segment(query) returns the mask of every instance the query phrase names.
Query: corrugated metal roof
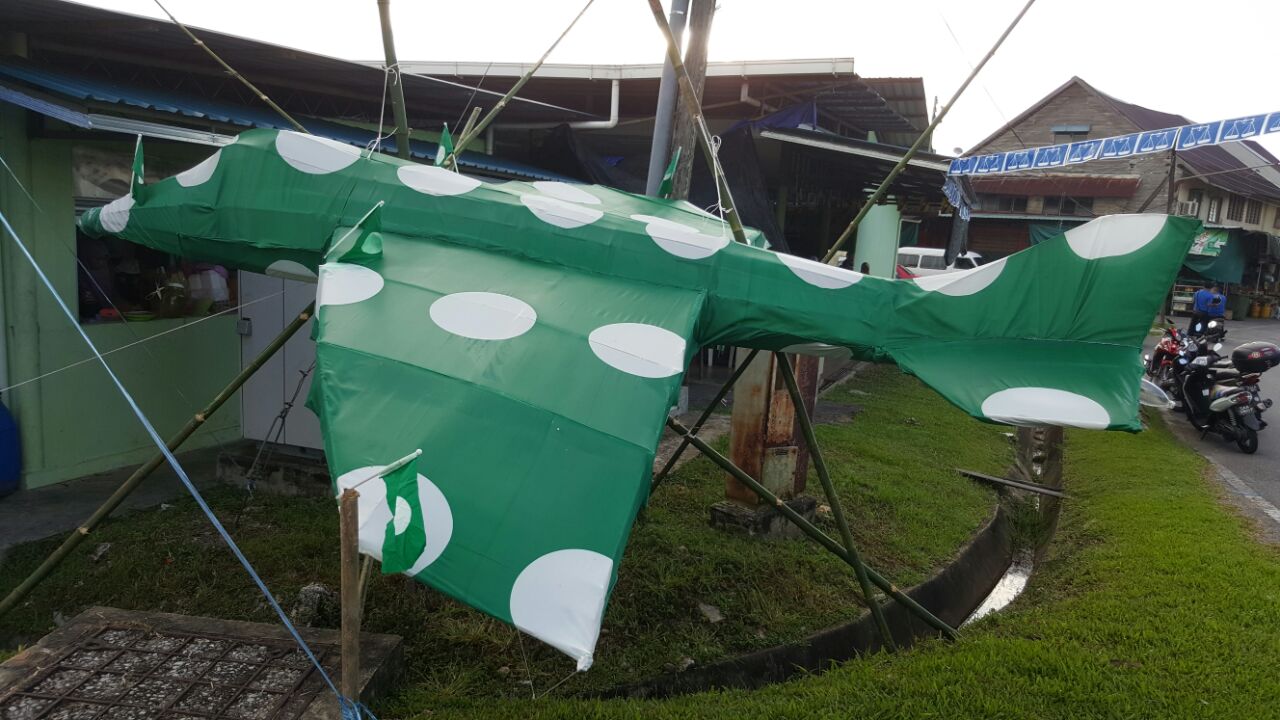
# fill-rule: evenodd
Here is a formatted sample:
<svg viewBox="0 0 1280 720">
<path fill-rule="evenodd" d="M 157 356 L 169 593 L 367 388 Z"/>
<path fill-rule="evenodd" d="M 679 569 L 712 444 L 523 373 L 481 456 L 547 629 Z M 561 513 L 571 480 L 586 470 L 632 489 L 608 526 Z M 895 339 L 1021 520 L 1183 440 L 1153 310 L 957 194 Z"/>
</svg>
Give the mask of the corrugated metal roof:
<svg viewBox="0 0 1280 720">
<path fill-rule="evenodd" d="M 231 103 L 176 91 L 165 91 L 90 78 L 13 59 L 0 60 L 0 79 L 19 82 L 70 100 L 139 109 L 242 128 L 292 128 L 281 117 L 268 109 Z M 459 159 L 463 167 L 489 174 L 546 180 L 567 180 L 563 176 L 520 163 L 474 152 L 465 152 Z M 373 131 L 320 118 L 296 116 L 311 133 L 365 148 L 376 137 Z M 413 139 L 410 150 L 413 156 L 425 159 L 435 158 L 437 145 Z M 60 119 L 54 104 L 48 103 L 50 111 L 0 95 L 0 101 L 8 101 Z M 386 152 L 395 153 L 394 139 L 383 142 L 382 147 Z"/>
<path fill-rule="evenodd" d="M 1280 187 L 1249 167 L 1277 162 L 1276 158 L 1254 141 L 1244 141 L 1241 145 L 1248 148 L 1257 158 L 1257 163 L 1246 164 L 1222 146 L 1205 146 L 1177 152 L 1177 157 L 1197 173 L 1210 175 L 1202 179 L 1207 183 L 1237 194 L 1280 201 Z M 1181 115 L 1154 110 L 1120 100 L 1093 89 L 1141 130 L 1155 130 L 1192 124 L 1191 120 Z"/>
<path fill-rule="evenodd" d="M 1066 195 L 1071 197 L 1122 198 L 1132 197 L 1140 185 L 1141 178 L 1135 175 L 1127 176 L 1063 174 L 1041 176 L 1015 175 L 996 177 L 974 177 L 969 180 L 976 193 L 1024 196 L 1049 196 Z"/>
</svg>

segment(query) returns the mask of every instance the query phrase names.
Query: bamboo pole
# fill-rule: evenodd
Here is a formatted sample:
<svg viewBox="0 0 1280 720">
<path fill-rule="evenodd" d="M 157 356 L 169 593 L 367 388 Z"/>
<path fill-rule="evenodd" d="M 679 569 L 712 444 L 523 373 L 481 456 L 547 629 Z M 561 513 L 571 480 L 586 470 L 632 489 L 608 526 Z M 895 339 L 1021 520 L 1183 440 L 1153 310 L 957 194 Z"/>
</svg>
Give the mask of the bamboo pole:
<svg viewBox="0 0 1280 720">
<path fill-rule="evenodd" d="M 676 420 L 668 417 L 667 424 L 675 432 L 690 439 L 692 445 L 724 470 L 728 472 L 774 507 L 808 536 L 848 564 L 853 565 L 851 557 L 842 546 L 802 516 L 756 480 L 699 438 L 690 434 L 688 429 Z M 913 614 L 951 640 L 958 638 L 957 631 L 907 595 L 870 567 L 866 567 L 868 579 Z"/>
<path fill-rule="evenodd" d="M 67 537 L 59 547 L 18 586 L 11 591 L 0 603 L 0 618 L 15 607 L 108 516 L 129 496 L 144 479 L 165 462 L 164 454 L 157 453 L 136 471 L 80 526 Z M 166 444 L 170 452 L 174 452 L 193 434 L 264 364 L 310 319 L 314 311 L 314 301 L 294 319 L 270 344 L 200 411 L 193 416 Z"/>
<path fill-rule="evenodd" d="M 348 488 L 342 493 L 340 500 L 341 634 L 341 668 L 340 687 L 342 695 L 353 702 L 359 702 L 360 686 L 360 634 L 362 607 L 359 565 L 360 559 L 358 544 L 358 491 Z"/>
<path fill-rule="evenodd" d="M 710 417 L 760 351 L 754 348 L 738 366 L 705 409 L 693 426 L 690 432 L 696 434 Z M 650 496 L 656 490 L 675 465 L 690 443 L 689 438 L 683 438 L 680 444 L 651 483 Z"/>
<path fill-rule="evenodd" d="M 390 0 L 377 0 L 380 20 L 386 67 L 390 71 L 392 88 L 390 93 L 396 126 L 395 134 L 398 158 L 410 159 L 410 139 L 402 81 L 399 70 L 390 15 Z"/>
<path fill-rule="evenodd" d="M 232 77 L 238 80 L 260 99 L 286 120 L 298 131 L 306 134 L 310 134 L 308 130 L 252 83 L 227 63 L 194 34 L 161 4 L 160 0 L 154 0 L 155 4 L 168 16 L 170 20 L 200 48 L 219 64 Z M 4 610 L 0 610 L 1 616 Z"/>
<path fill-rule="evenodd" d="M 966 79 L 943 108 L 936 114 L 931 122 L 892 169 L 873 194 L 869 197 L 855 217 L 838 238 L 823 259 L 823 263 L 829 263 L 842 246 L 855 231 L 873 206 L 877 204 L 887 193 L 889 187 L 927 140 L 931 139 L 935 129 L 985 65 L 992 57 L 1035 2 L 1035 0 L 1027 0 L 1025 5 Z"/>
<path fill-rule="evenodd" d="M 595 0 L 588 0 L 584 6 L 560 35 L 532 67 L 499 100 L 471 131 L 463 135 L 455 145 L 454 152 L 447 156 L 441 164 L 445 167 L 451 169 L 456 166 L 457 159 L 473 139 L 480 135 L 541 67 L 549 56 L 592 4 Z"/>
<path fill-rule="evenodd" d="M 720 203 L 728 223 L 736 241 L 746 244 L 745 232 L 732 197 L 727 180 L 718 162 L 706 130 L 701 107 L 701 100 L 693 86 L 680 54 L 679 48 L 664 13 L 660 0 L 648 0 L 650 8 L 666 42 L 668 58 L 674 68 L 681 100 L 692 115 L 697 129 L 695 133 L 702 151 L 719 189 Z"/>
<path fill-rule="evenodd" d="M 891 651 L 897 649 L 880 605 L 874 596 L 865 566 L 857 550 L 839 497 L 836 492 L 804 403 L 789 359 L 782 352 L 774 352 L 778 367 L 782 374 L 795 407 L 796 418 L 800 425 L 815 468 L 831 508 L 833 517 L 841 534 L 841 540 L 852 562 L 858 582 L 884 643 Z"/>
</svg>

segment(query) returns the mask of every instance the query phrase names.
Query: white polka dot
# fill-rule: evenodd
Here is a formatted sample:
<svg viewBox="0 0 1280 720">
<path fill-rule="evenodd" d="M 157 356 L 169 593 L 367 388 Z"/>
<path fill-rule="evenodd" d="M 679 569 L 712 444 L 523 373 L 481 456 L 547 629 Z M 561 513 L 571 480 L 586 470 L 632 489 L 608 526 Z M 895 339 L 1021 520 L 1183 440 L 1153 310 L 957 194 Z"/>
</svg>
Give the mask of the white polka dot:
<svg viewBox="0 0 1280 720">
<path fill-rule="evenodd" d="M 482 181 L 439 167 L 424 165 L 406 165 L 398 168 L 397 177 L 403 184 L 416 191 L 435 196 L 452 196 L 466 193 L 482 185 Z"/>
<path fill-rule="evenodd" d="M 1163 230 L 1167 216 L 1158 214 L 1106 215 L 1066 231 L 1065 235 L 1070 248 L 1079 256 L 1086 259 L 1098 259 L 1125 255 L 1137 251 L 1149 243 Z"/>
<path fill-rule="evenodd" d="M 584 190 L 579 186 L 567 183 L 555 181 L 536 181 L 530 184 L 540 192 L 546 195 L 563 201 L 586 204 L 597 205 L 601 203 L 600 198 Z"/>
<path fill-rule="evenodd" d="M 612 577 L 613 561 L 603 554 L 581 549 L 567 549 L 548 553 L 529 564 L 519 575 L 513 585 L 510 598 L 510 612 L 513 624 L 521 630 L 549 644 L 577 660 L 578 672 L 590 669 Z"/>
<path fill-rule="evenodd" d="M 401 535 L 406 531 L 412 519 L 412 511 L 408 502 L 402 497 L 397 497 L 393 520 L 393 529 L 395 535 Z"/>
<path fill-rule="evenodd" d="M 319 282 L 317 289 L 317 306 L 353 304 L 366 300 L 376 295 L 384 287 L 384 281 L 381 275 L 370 269 L 359 265 L 347 263 L 326 263 L 320 266 Z"/>
<path fill-rule="evenodd" d="M 358 148 L 326 138 L 283 130 L 278 132 L 275 142 L 276 150 L 285 162 L 299 171 L 310 174 L 327 174 L 343 170 L 357 161 L 362 151 Z"/>
<path fill-rule="evenodd" d="M 431 304 L 429 311 L 430 317 L 438 326 L 450 333 L 478 340 L 504 340 L 522 335 L 534 326 L 537 316 L 533 308 L 517 298 L 490 292 L 462 292 L 443 296 Z"/>
<path fill-rule="evenodd" d="M 1105 429 L 1112 423 L 1109 414 L 1101 404 L 1085 396 L 1063 390 L 1040 387 L 1020 387 L 1006 389 L 992 394 L 983 401 L 981 408 L 982 414 L 993 421 L 1016 425 L 1028 426 L 1039 425 L 1059 425 L 1093 429 Z"/>
<path fill-rule="evenodd" d="M 950 296 L 962 296 L 975 294 L 992 284 L 1000 275 L 1006 263 L 1006 259 L 1001 259 L 973 269 L 917 277 L 912 280 L 922 289 Z"/>
<path fill-rule="evenodd" d="M 129 220 L 131 210 L 135 204 L 131 194 L 112 201 L 100 209 L 99 220 L 103 230 L 114 233 L 123 232 Z"/>
<path fill-rule="evenodd" d="M 183 187 L 193 187 L 202 184 L 211 178 L 219 162 L 221 150 L 220 149 L 199 164 L 174 176 L 175 180 Z"/>
<path fill-rule="evenodd" d="M 382 469 L 384 464 L 359 468 L 342 474 L 336 482 L 338 497 L 345 489 L 358 485 L 358 544 L 361 552 L 380 560 L 387 525 L 394 521 L 398 528 L 400 513 L 399 506 L 394 515 L 388 505 L 384 480 L 363 482 Z M 451 509 L 445 497 L 438 487 L 421 474 L 417 474 L 418 501 L 422 510 L 426 541 L 423 552 L 405 574 L 411 576 L 419 574 L 443 553 L 452 536 L 453 520 Z M 409 524 L 406 515 L 404 528 Z M 403 529 L 397 529 L 398 535 Z"/>
<path fill-rule="evenodd" d="M 571 229 L 591 224 L 599 220 L 604 215 L 601 210 L 586 207 L 545 196 L 533 194 L 523 194 L 520 198 L 522 203 L 527 207 L 541 220 L 555 226 L 567 229 Z"/>
<path fill-rule="evenodd" d="M 663 218 L 649 215 L 635 214 L 630 218 L 645 224 L 646 232 L 658 246 L 669 253 L 685 259 L 704 259 L 711 256 L 728 245 L 731 239 L 726 228 L 724 235 L 713 235 L 701 233 L 696 228 Z"/>
<path fill-rule="evenodd" d="M 860 281 L 864 276 L 859 273 L 827 264 L 783 253 L 776 253 L 776 257 L 798 277 L 806 283 L 825 289 L 838 289 L 850 286 Z"/>
<path fill-rule="evenodd" d="M 272 263 L 265 269 L 264 273 L 269 276 L 314 283 L 317 281 L 316 273 L 300 263 L 289 260 L 279 260 Z"/>
<path fill-rule="evenodd" d="M 626 373 L 647 378 L 663 378 L 678 374 L 684 370 L 686 344 L 684 339 L 671 331 L 652 325 L 636 323 L 619 323 L 600 327 L 590 333 L 589 344 L 595 355 L 607 364 Z"/>
</svg>

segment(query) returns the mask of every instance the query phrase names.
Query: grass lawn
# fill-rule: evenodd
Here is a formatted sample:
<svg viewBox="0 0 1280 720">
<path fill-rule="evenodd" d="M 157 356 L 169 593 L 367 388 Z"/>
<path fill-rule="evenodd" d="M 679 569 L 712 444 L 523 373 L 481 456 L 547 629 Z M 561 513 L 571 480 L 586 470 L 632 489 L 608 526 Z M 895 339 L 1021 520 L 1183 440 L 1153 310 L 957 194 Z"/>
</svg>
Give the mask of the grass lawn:
<svg viewBox="0 0 1280 720">
<path fill-rule="evenodd" d="M 723 496 L 724 475 L 703 458 L 689 463 L 664 484 L 630 539 L 591 672 L 570 679 L 555 694 L 574 695 L 654 676 L 691 659 L 700 663 L 803 637 L 819 629 L 852 619 L 862 612 L 856 581 L 846 566 L 809 541 L 763 542 L 728 536 L 707 526 L 708 506 Z M 829 399 L 865 406 L 852 424 L 823 426 L 818 429 L 864 556 L 888 577 L 903 586 L 919 582 L 947 560 L 994 513 L 995 494 L 954 474 L 955 465 L 998 473 L 1010 463 L 1010 446 L 999 427 L 974 422 L 898 371 L 879 367 L 832 393 Z M 168 509 L 136 513 L 110 522 L 57 570 L 28 603 L 0 621 L 0 638 L 36 637 L 51 629 L 55 612 L 69 617 L 91 604 L 266 621 L 273 619 L 243 573 L 189 500 Z M 380 707 L 383 717 L 402 717 L 423 708 L 497 698 L 528 698 L 532 685 L 541 692 L 571 672 L 572 660 L 428 589 L 397 576 L 376 578 L 367 603 L 366 630 L 398 633 L 405 638 L 408 673 L 400 694 Z M 287 602 L 302 585 L 316 581 L 337 587 L 336 511 L 331 500 L 258 496 L 246 505 L 243 494 L 229 489 L 210 493 L 209 499 L 275 593 Z M 56 545 L 57 539 L 16 547 L 0 569 L 0 589 L 10 589 Z M 697 610 L 699 601 L 719 607 L 726 620 L 713 625 Z M 87 557 L 99 541 L 113 543 L 106 559 L 94 564 Z M 810 492 L 822 493 L 814 477 Z"/>
<path fill-rule="evenodd" d="M 534 717 L 557 718 L 1123 718 L 1280 718 L 1280 550 L 1254 542 L 1248 523 L 1220 505 L 1202 459 L 1178 443 L 1155 415 L 1149 431 L 1138 435 L 1077 431 L 1067 433 L 1066 482 L 1072 498 L 1064 504 L 1058 531 L 1027 592 L 1004 611 L 968 627 L 956 644 L 933 640 L 901 655 L 879 655 L 854 661 L 826 674 L 757 691 L 699 695 L 658 702 L 544 700 L 537 702 L 477 702 L 431 706 L 436 714 L 453 718 Z"/>
</svg>

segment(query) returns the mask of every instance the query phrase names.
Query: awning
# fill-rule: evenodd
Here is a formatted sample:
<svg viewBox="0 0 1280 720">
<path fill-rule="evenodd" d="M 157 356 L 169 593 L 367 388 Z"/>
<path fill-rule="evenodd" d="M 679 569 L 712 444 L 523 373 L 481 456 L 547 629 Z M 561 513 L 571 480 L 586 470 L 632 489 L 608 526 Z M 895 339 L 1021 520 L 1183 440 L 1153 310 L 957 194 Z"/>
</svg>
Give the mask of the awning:
<svg viewBox="0 0 1280 720">
<path fill-rule="evenodd" d="M 1241 234 L 1227 230 L 1209 230 L 1201 233 L 1193 244 L 1192 253 L 1187 255 L 1184 265 L 1189 269 L 1206 278 L 1224 283 L 1238 283 L 1242 282 L 1246 256 Z M 1216 254 L 1195 254 L 1197 250 L 1208 253 L 1216 250 Z"/>
<path fill-rule="evenodd" d="M 7 102 L 82 128 L 125 133 L 210 145 L 224 145 L 232 142 L 239 128 L 292 129 L 291 125 L 270 109 L 236 104 L 197 95 L 86 78 L 64 71 L 38 66 L 30 62 L 7 59 L 0 62 L 0 102 Z M 459 159 L 461 168 L 485 174 L 536 180 L 569 180 L 563 176 L 521 163 L 475 152 L 465 152 Z M 297 116 L 299 121 L 313 134 L 365 148 L 376 137 L 373 131 L 320 118 Z M 174 120 L 206 121 L 228 126 L 225 133 L 127 118 L 128 108 L 175 116 Z M 423 159 L 434 159 L 437 144 L 415 140 L 411 144 L 411 155 Z M 381 145 L 386 152 L 395 153 L 395 139 L 387 139 Z"/>
<path fill-rule="evenodd" d="M 969 179 L 976 193 L 1021 196 L 1051 196 L 1066 195 L 1072 197 L 1110 198 L 1126 198 L 1134 195 L 1140 184 L 1140 176 L 1106 176 L 1071 174 L 1062 173 L 1042 176 L 1018 176 L 975 178 Z"/>
</svg>

